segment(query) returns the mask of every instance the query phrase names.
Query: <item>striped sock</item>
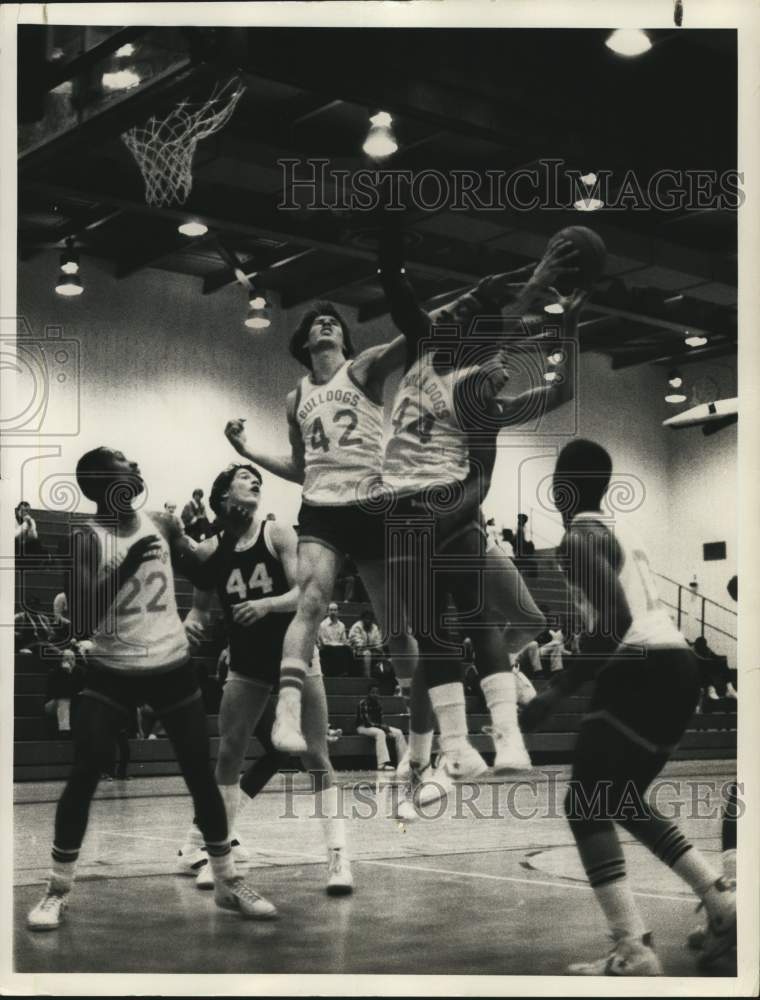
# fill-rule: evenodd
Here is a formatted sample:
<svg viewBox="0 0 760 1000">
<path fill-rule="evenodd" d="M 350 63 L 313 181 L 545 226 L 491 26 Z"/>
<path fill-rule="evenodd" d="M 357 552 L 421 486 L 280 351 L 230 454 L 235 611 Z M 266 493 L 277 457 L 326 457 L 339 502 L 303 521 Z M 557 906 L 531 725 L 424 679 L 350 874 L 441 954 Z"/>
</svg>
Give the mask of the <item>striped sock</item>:
<svg viewBox="0 0 760 1000">
<path fill-rule="evenodd" d="M 615 940 L 625 937 L 641 938 L 646 931 L 626 876 L 625 861 L 619 841 L 613 829 L 607 829 L 581 838 L 577 845 L 590 884 L 606 919 L 612 935 Z"/>
<path fill-rule="evenodd" d="M 206 842 L 206 846 L 215 881 L 224 880 L 235 878 L 237 874 L 234 862 L 232 858 L 229 840 L 221 842 Z"/>
<path fill-rule="evenodd" d="M 294 657 L 283 658 L 280 667 L 280 687 L 279 685 L 280 696 L 289 695 L 292 691 L 299 699 L 302 690 L 308 665 L 305 660 Z"/>
<path fill-rule="evenodd" d="M 654 853 L 673 869 L 676 874 L 687 883 L 702 900 L 711 887 L 715 885 L 719 875 L 706 860 L 703 855 L 692 846 L 675 826 L 670 826 L 666 832 L 659 838 L 654 848 Z"/>
<path fill-rule="evenodd" d="M 51 888 L 59 892 L 70 892 L 75 876 L 76 865 L 79 857 L 79 849 L 68 850 L 59 848 L 53 844 L 51 854 L 52 862 L 50 876 L 50 882 Z"/>
</svg>

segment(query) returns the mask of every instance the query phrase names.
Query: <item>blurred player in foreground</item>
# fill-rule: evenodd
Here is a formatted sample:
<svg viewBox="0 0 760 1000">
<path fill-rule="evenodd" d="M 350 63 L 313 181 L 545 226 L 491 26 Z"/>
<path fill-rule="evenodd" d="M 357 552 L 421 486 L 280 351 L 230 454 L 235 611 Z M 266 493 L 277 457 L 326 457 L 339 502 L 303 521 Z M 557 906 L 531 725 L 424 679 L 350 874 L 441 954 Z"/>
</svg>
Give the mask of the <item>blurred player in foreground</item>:
<svg viewBox="0 0 760 1000">
<path fill-rule="evenodd" d="M 610 483 L 612 464 L 609 454 L 597 443 L 580 439 L 565 446 L 558 457 L 553 480 L 554 499 L 566 528 L 560 551 L 576 601 L 586 607 L 588 636 L 584 645 L 590 657 L 558 675 L 557 682 L 525 707 L 522 717 L 524 729 L 535 727 L 564 697 L 587 679 L 590 664 L 598 665 L 590 711 L 582 723 L 574 753 L 572 775 L 565 802 L 566 813 L 591 887 L 608 923 L 613 943 L 610 953 L 598 960 L 571 965 L 567 972 L 578 975 L 654 976 L 664 974 L 627 879 L 625 861 L 614 823 L 618 822 L 690 886 L 704 904 L 708 920 L 700 963 L 705 968 L 736 946 L 736 886 L 720 876 L 674 824 L 644 801 L 645 790 L 664 767 L 692 717 L 699 694 L 699 672 L 688 645 L 659 600 L 646 552 L 627 528 L 602 511 L 602 502 Z"/>
</svg>

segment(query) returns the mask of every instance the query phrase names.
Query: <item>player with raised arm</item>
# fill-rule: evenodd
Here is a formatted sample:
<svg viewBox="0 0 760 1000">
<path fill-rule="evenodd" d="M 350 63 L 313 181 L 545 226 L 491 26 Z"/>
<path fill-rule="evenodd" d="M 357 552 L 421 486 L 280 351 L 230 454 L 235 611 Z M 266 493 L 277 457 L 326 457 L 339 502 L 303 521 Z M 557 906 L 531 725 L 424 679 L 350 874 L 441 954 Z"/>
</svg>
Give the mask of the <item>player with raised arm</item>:
<svg viewBox="0 0 760 1000">
<path fill-rule="evenodd" d="M 571 590 L 586 617 L 584 655 L 523 709 L 523 727 L 533 728 L 586 679 L 596 666 L 591 707 L 581 726 L 573 757 L 573 768 L 564 807 L 590 884 L 605 916 L 613 942 L 611 952 L 600 960 L 571 965 L 568 972 L 579 975 L 662 975 L 660 963 L 626 877 L 624 856 L 615 826 L 616 821 L 684 880 L 703 902 L 708 918 L 701 963 L 707 966 L 736 946 L 736 885 L 721 877 L 674 823 L 645 801 L 645 791 L 665 765 L 692 717 L 699 695 L 699 672 L 692 653 L 659 598 L 646 551 L 629 529 L 601 509 L 612 476 L 612 461 L 604 447 L 581 438 L 565 446 L 557 457 L 553 485 L 555 503 L 562 515 L 566 531 L 559 551 Z"/>
<path fill-rule="evenodd" d="M 262 481 L 258 469 L 249 465 L 231 465 L 216 477 L 208 501 L 222 528 L 221 533 L 201 543 L 196 553 L 203 560 L 214 552 L 223 551 L 214 583 L 228 626 L 230 661 L 219 713 L 220 746 L 216 764 L 216 778 L 224 801 L 235 855 L 242 853 L 234 827 L 241 803 L 240 773 L 251 733 L 257 728 L 278 683 L 283 640 L 297 606 L 299 592 L 296 585 L 297 539 L 294 529 L 276 520 L 262 519 L 259 515 Z M 353 882 L 345 845 L 345 830 L 327 747 L 327 704 L 319 660 L 316 652 L 307 670 L 303 691 L 303 726 L 307 749 L 301 752 L 304 767 L 312 776 L 327 849 L 328 874 L 327 891 L 332 895 L 351 893 Z M 194 823 L 180 852 L 181 871 L 198 874 L 198 888 L 212 888 L 214 881 L 209 866 L 203 863 L 202 836 Z M 185 626 L 191 642 L 200 643 L 211 621 L 212 594 L 196 588 Z"/>
<path fill-rule="evenodd" d="M 368 348 L 355 357 L 347 325 L 332 304 L 321 302 L 305 313 L 290 342 L 290 353 L 310 371 L 287 397 L 287 416 L 292 454 L 284 457 L 273 456 L 247 442 L 243 419 L 230 421 L 224 431 L 235 450 L 247 460 L 289 481 L 303 483 L 296 578 L 300 592 L 296 614 L 285 635 L 273 740 L 279 750 L 301 754 L 307 747 L 301 728 L 301 695 L 324 607 L 332 600 L 335 583 L 345 555 L 350 555 L 357 566 L 378 621 L 385 622 L 384 516 L 372 510 L 373 494 L 381 482 L 383 447 L 383 386 L 389 374 L 403 363 L 407 348 L 403 335 L 386 344 Z"/>
<path fill-rule="evenodd" d="M 420 645 L 421 668 L 416 672 L 411 701 L 410 776 L 414 787 L 431 777 L 429 765 L 433 729 L 427 692 L 440 725 L 443 762 L 431 790 L 458 778 L 474 778 L 486 771 L 486 764 L 469 742 L 459 663 L 441 625 L 449 595 L 466 622 L 475 647 L 481 685 L 492 719 L 496 772 L 501 773 L 531 766 L 517 722 L 516 688 L 509 661 L 541 628 L 544 620 L 511 560 L 498 550 L 487 553 L 481 505 L 489 489 L 496 453 L 496 438 L 502 426 L 517 423 L 570 399 L 574 380 L 571 357 L 563 380 L 551 386 L 542 385 L 511 399 L 497 398 L 505 382 L 503 348 L 510 341 L 502 332 L 475 337 L 473 323 L 477 318 L 493 320 L 507 301 L 516 318 L 533 307 L 535 299 L 558 298 L 553 282 L 574 273 L 575 250 L 571 243 L 554 240 L 537 267 L 488 278 L 445 310 L 428 315 L 419 306 L 399 267 L 383 269 L 393 319 L 414 346 L 393 407 L 392 434 L 386 449 L 383 478 L 396 497 L 393 515 L 402 530 L 421 534 L 412 555 L 397 559 L 405 574 L 403 599 Z M 574 337 L 584 293 L 575 293 L 563 301 L 568 335 Z M 447 560 L 447 568 L 421 574 L 423 546 L 430 546 L 431 568 L 437 556 Z M 426 630 L 414 616 L 424 594 L 433 608 Z M 452 337 L 431 336 L 433 326 L 455 323 L 457 327 Z M 514 324 L 519 338 L 517 346 L 526 342 L 521 318 Z M 422 540 L 432 529 L 432 541 Z"/>
<path fill-rule="evenodd" d="M 64 917 L 87 824 L 90 804 L 102 774 L 107 770 L 115 739 L 138 705 L 149 704 L 162 721 L 189 789 L 215 879 L 215 900 L 218 906 L 240 912 L 244 917 L 264 919 L 276 916 L 276 909 L 237 874 L 231 857 L 224 804 L 212 774 L 205 714 L 195 671 L 190 662 L 188 639 L 176 605 L 173 567 L 202 585 L 206 578 L 189 540 L 169 515 L 142 512 L 133 503 L 146 489 L 137 464 L 117 450 L 101 446 L 80 457 L 76 472 L 80 491 L 97 505 L 96 515 L 73 533 L 74 583 L 70 600 L 74 635 L 90 637 L 86 682 L 73 724 L 74 764 L 56 811 L 51 873 L 44 897 L 29 914 L 26 926 L 35 931 L 56 929 Z"/>
</svg>

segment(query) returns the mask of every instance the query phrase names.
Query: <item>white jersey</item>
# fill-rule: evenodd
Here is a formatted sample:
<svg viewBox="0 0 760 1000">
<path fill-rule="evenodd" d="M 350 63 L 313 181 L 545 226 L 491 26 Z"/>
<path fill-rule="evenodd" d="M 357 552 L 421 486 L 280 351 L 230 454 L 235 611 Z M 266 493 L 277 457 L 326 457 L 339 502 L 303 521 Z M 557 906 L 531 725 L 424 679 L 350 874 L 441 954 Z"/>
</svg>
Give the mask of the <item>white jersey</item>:
<svg viewBox="0 0 760 1000">
<path fill-rule="evenodd" d="M 433 353 L 427 353 L 412 365 L 403 378 L 397 391 L 392 410 L 392 432 L 386 448 L 383 470 L 383 481 L 398 495 L 407 495 L 419 492 L 439 483 L 459 482 L 466 479 L 470 471 L 469 452 L 469 434 L 460 426 L 455 410 L 455 389 L 459 380 L 470 372 L 457 370 L 438 375 L 432 363 Z"/>
<path fill-rule="evenodd" d="M 305 376 L 299 384 L 296 400 L 295 417 L 304 444 L 305 460 L 305 476 L 302 495 L 305 502 L 315 505 L 349 505 L 366 498 L 372 486 L 380 481 L 382 470 L 383 438 L 383 405 L 370 399 L 365 391 L 351 376 L 351 361 L 346 361 L 327 383 L 315 385 L 310 376 Z"/>
<path fill-rule="evenodd" d="M 603 523 L 613 536 L 618 547 L 620 556 L 618 579 L 626 599 L 632 620 L 622 644 L 647 648 L 688 648 L 686 641 L 672 620 L 658 593 L 656 583 L 645 549 L 636 536 L 627 526 L 621 527 L 619 523 L 609 523 L 597 512 L 576 514 L 572 521 L 572 526 L 585 519 Z"/>
<path fill-rule="evenodd" d="M 104 620 L 98 623 L 92 638 L 93 647 L 89 654 L 107 667 L 127 673 L 160 672 L 180 665 L 189 658 L 189 645 L 183 625 L 178 614 L 169 546 L 160 529 L 150 516 L 139 511 L 137 531 L 129 536 L 118 536 L 109 528 L 94 522 L 88 524 L 99 539 L 101 550 L 101 577 L 106 576 L 123 562 L 130 547 L 141 538 L 151 535 L 159 537 L 160 555 L 141 564 L 135 573 L 127 579 L 116 595 Z"/>
</svg>

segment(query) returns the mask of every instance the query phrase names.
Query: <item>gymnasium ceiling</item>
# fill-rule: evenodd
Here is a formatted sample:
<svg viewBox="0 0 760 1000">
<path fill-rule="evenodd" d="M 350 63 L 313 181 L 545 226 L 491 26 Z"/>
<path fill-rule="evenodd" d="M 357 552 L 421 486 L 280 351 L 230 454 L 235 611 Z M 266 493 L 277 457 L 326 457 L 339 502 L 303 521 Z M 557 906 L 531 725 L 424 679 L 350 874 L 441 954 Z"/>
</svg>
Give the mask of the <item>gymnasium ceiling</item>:
<svg viewBox="0 0 760 1000">
<path fill-rule="evenodd" d="M 376 279 L 374 217 L 362 212 L 278 209 L 283 187 L 279 159 L 327 158 L 331 169 L 355 170 L 371 165 L 361 150 L 371 113 L 391 111 L 400 150 L 392 158 L 393 169 L 504 171 L 535 167 L 540 159 L 561 159 L 568 170 L 613 172 L 612 193 L 629 170 L 645 183 L 658 169 L 727 171 L 737 169 L 735 33 L 727 31 L 651 31 L 653 49 L 638 58 L 622 59 L 603 45 L 608 32 L 599 30 L 259 29 L 22 27 L 20 31 L 19 254 L 21 262 L 72 237 L 83 259 L 98 257 L 118 280 L 150 266 L 196 277 L 198 294 L 212 295 L 233 281 L 238 267 L 290 308 L 322 296 L 357 308 L 360 322 L 382 314 L 385 307 Z M 736 212 L 711 207 L 678 211 L 472 210 L 405 211 L 408 273 L 423 300 L 444 295 L 486 274 L 523 265 L 540 255 L 549 234 L 568 224 L 590 224 L 602 234 L 610 251 L 605 279 L 596 290 L 581 333 L 581 348 L 606 352 L 615 368 L 644 363 L 668 365 L 736 353 Z M 197 147 L 192 194 L 184 206 L 159 209 L 146 206 L 140 174 L 119 134 L 186 99 L 203 99 L 217 81 L 237 72 L 247 88 L 228 126 Z M 123 45 L 134 47 L 129 63 L 142 82 L 129 90 L 103 94 L 102 73 L 124 68 Z M 176 226 L 190 217 L 207 223 L 209 233 L 191 241 Z M 683 344 L 685 329 L 708 336 L 707 345 L 690 349 Z"/>
</svg>

